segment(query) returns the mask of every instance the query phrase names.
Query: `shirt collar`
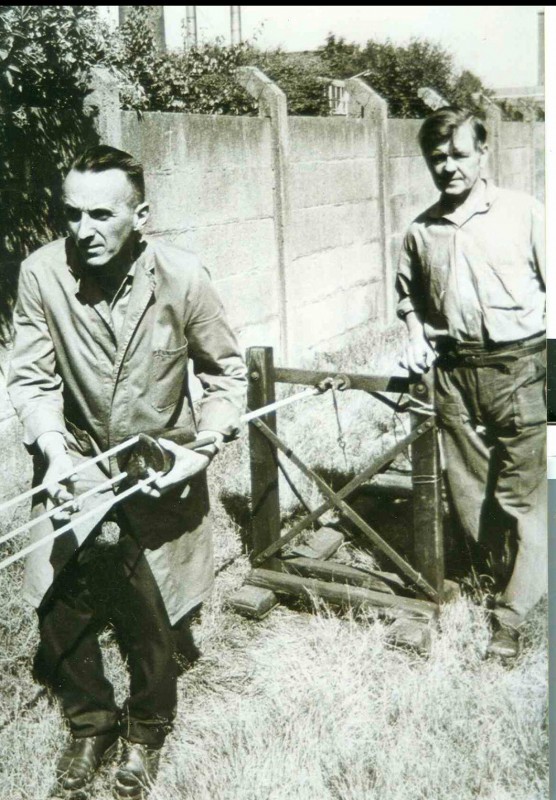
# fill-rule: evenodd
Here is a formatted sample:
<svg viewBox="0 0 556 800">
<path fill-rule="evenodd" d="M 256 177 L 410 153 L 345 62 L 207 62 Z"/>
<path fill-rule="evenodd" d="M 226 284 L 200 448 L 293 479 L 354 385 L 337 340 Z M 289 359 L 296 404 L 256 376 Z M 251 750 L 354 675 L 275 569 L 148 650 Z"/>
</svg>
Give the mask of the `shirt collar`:
<svg viewBox="0 0 556 800">
<path fill-rule="evenodd" d="M 496 196 L 497 188 L 490 179 L 481 179 L 480 183 L 463 204 L 451 212 L 445 211 L 443 207 L 442 198 L 424 213 L 428 218 L 437 219 L 444 219 L 455 224 L 460 227 L 475 214 L 486 213 L 490 208 Z"/>
</svg>

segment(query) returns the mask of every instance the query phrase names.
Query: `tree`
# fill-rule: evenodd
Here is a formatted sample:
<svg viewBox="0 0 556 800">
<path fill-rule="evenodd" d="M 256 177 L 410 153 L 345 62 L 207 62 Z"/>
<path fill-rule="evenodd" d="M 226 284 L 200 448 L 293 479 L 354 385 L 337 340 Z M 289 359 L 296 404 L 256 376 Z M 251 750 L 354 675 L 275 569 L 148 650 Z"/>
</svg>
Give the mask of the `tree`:
<svg viewBox="0 0 556 800">
<path fill-rule="evenodd" d="M 123 107 L 147 110 L 176 111 L 210 114 L 256 114 L 256 105 L 235 78 L 237 70 L 244 62 L 245 45 L 225 47 L 221 40 L 203 44 L 182 53 L 157 51 L 152 31 L 148 23 L 148 8 L 139 5 L 131 11 L 121 30 L 118 54 L 116 61 L 122 75 L 130 79 L 122 94 Z"/>
<path fill-rule="evenodd" d="M 288 113 L 292 115 L 326 116 L 330 113 L 327 94 L 327 85 L 321 59 L 310 54 L 296 53 L 286 53 L 279 49 L 268 51 L 261 51 L 252 46 L 245 50 L 243 57 L 244 63 L 258 67 L 285 92 L 287 99 Z"/>
<path fill-rule="evenodd" d="M 329 108 L 320 59 L 309 60 L 301 55 L 285 53 L 279 49 L 265 52 L 249 42 L 227 47 L 220 38 L 179 53 L 160 53 L 156 49 L 146 7 L 138 6 L 131 11 L 120 32 L 119 53 L 116 60 L 121 73 L 129 76 L 130 81 L 122 96 L 124 107 L 143 110 L 180 111 L 196 113 L 246 115 L 257 113 L 257 105 L 237 81 L 237 71 L 240 66 L 257 66 L 283 89 L 287 96 L 289 114 L 327 115 Z"/>
<path fill-rule="evenodd" d="M 369 40 L 364 47 L 329 34 L 326 44 L 319 50 L 328 78 L 344 78 L 360 74 L 376 92 L 387 100 L 390 115 L 396 117 L 424 117 L 430 110 L 418 96 L 419 88 L 429 87 L 435 90 L 449 102 L 463 104 L 475 109 L 478 103 L 473 95 L 480 93 L 488 93 L 479 78 L 467 70 L 460 73 L 456 70 L 452 56 L 438 44 L 424 39 L 415 38 L 405 45 L 395 45 L 389 40 L 383 43 Z"/>
<path fill-rule="evenodd" d="M 83 101 L 87 93 L 90 67 L 107 61 L 108 55 L 107 39 L 94 7 L 76 6 L 5 6 L 0 9 L 0 157 L 2 173 L 0 224 L 0 341 L 7 336 L 20 261 L 34 249 L 61 234 L 63 230 L 63 215 L 59 199 L 61 176 L 78 150 L 95 138 L 92 120 L 83 113 Z"/>
</svg>

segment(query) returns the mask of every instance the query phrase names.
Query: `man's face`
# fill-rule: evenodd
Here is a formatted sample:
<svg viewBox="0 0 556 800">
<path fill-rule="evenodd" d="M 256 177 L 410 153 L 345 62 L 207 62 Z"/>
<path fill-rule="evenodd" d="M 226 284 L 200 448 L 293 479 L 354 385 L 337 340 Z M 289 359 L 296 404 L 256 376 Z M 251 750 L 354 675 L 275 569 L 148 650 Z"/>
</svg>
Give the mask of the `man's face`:
<svg viewBox="0 0 556 800">
<path fill-rule="evenodd" d="M 124 171 L 117 169 L 111 169 L 101 172 L 81 172 L 71 169 L 64 183 L 63 196 L 69 232 L 76 244 L 83 264 L 88 267 L 99 268 L 106 266 L 118 257 L 131 241 L 133 233 L 140 230 L 144 226 L 148 213 L 148 204 L 139 202 L 133 186 Z"/>
<path fill-rule="evenodd" d="M 445 197 L 457 205 L 464 201 L 480 178 L 481 170 L 486 161 L 487 155 L 487 146 L 476 143 L 471 123 L 467 122 L 455 130 L 451 138 L 437 145 L 425 155 L 426 161 L 436 186 Z"/>
</svg>

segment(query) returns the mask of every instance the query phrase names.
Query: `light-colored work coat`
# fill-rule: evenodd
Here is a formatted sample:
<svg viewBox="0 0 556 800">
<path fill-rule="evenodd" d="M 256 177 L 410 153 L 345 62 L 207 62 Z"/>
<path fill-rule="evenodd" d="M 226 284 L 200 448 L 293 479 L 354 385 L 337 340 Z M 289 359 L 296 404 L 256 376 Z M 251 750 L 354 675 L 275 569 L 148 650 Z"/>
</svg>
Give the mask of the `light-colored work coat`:
<svg viewBox="0 0 556 800">
<path fill-rule="evenodd" d="M 32 450 L 38 436 L 47 431 L 61 431 L 76 462 L 114 445 L 139 432 L 161 433 L 167 428 L 186 427 L 194 439 L 196 430 L 220 431 L 227 439 L 236 435 L 245 400 L 245 366 L 210 279 L 194 255 L 157 239 L 139 242 L 125 319 L 117 337 L 100 310 L 101 295 L 95 283 L 79 265 L 73 243 L 67 238 L 41 248 L 23 263 L 14 318 L 15 338 L 8 385 L 10 396 L 24 428 L 24 443 Z M 207 521 L 209 507 L 205 475 L 193 479 L 184 497 L 183 487 L 157 500 L 137 495 L 119 507 L 120 524 L 129 525 L 142 546 L 173 623 L 204 598 L 213 583 L 212 537 Z M 59 572 L 106 514 L 114 492 L 109 489 L 84 504 L 83 512 L 97 508 L 88 521 L 76 524 L 73 530 L 35 551 L 26 563 L 25 596 L 38 607 Z M 119 471 L 115 458 L 81 472 L 75 492 L 81 494 Z M 204 389 L 198 421 L 194 421 L 187 381 L 189 358 Z M 49 519 L 35 528 L 35 539 L 54 530 Z M 36 480 L 40 482 L 42 466 L 36 458 Z M 33 513 L 44 511 L 41 497 Z"/>
</svg>

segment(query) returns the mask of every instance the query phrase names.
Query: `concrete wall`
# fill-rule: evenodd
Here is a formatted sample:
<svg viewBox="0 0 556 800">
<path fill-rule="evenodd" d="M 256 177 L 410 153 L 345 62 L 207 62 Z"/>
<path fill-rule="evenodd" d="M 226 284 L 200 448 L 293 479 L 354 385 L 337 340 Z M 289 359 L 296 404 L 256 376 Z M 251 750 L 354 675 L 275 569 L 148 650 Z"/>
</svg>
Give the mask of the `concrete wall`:
<svg viewBox="0 0 556 800">
<path fill-rule="evenodd" d="M 410 119 L 388 119 L 388 182 L 391 226 L 390 241 L 392 263 L 396 265 L 405 231 L 413 219 L 435 201 L 437 194 L 419 148 L 417 137 L 421 121 Z"/>
<path fill-rule="evenodd" d="M 137 156 L 145 166 L 147 190 L 153 208 L 148 233 L 165 238 L 198 253 L 209 270 L 224 301 L 229 318 L 244 347 L 265 338 L 265 343 L 278 347 L 277 261 L 273 214 L 273 179 L 269 120 L 264 118 L 207 116 L 152 112 L 144 114 L 140 121 L 133 112 L 122 112 L 122 147 Z"/>
<path fill-rule="evenodd" d="M 533 130 L 534 162 L 534 194 L 541 202 L 545 203 L 545 127 L 544 123 L 534 123 Z"/>
<path fill-rule="evenodd" d="M 531 177 L 532 161 L 534 154 L 531 141 L 532 128 L 529 124 L 518 122 L 501 122 L 500 172 L 500 185 L 509 188 L 527 192 L 531 190 Z"/>
<path fill-rule="evenodd" d="M 315 348 L 330 348 L 342 337 L 374 321 L 384 320 L 384 293 L 381 282 L 380 221 L 378 201 L 378 174 L 376 142 L 371 124 L 362 119 L 318 118 L 291 118 L 289 125 L 290 149 L 289 173 L 290 185 L 290 256 L 286 274 L 290 340 L 297 355 Z"/>
</svg>

